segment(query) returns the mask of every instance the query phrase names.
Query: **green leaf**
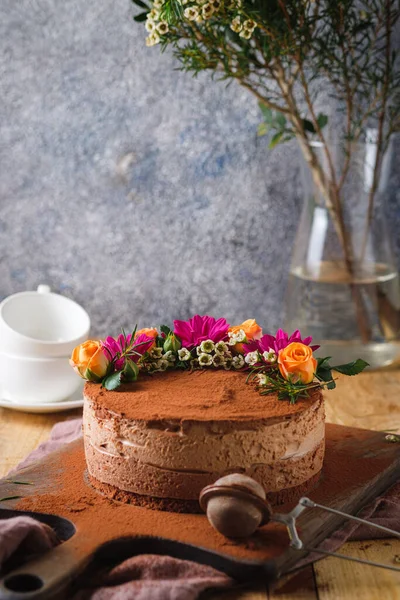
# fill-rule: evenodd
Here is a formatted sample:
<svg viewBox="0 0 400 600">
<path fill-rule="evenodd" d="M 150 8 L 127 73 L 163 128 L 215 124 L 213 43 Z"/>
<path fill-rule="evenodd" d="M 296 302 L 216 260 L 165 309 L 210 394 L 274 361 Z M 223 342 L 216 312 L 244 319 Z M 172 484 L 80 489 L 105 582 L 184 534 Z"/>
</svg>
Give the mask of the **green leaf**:
<svg viewBox="0 0 400 600">
<path fill-rule="evenodd" d="M 283 132 L 277 132 L 272 138 L 269 144 L 269 148 L 272 149 L 279 144 L 283 136 Z"/>
<path fill-rule="evenodd" d="M 143 22 L 147 20 L 147 12 L 143 12 L 133 17 L 134 21 L 139 22 Z"/>
<path fill-rule="evenodd" d="M 14 495 L 16 496 L 11 496 L 0 498 L 0 502 L 2 502 L 10 500 L 18 499 L 22 498 L 22 496 Z"/>
<path fill-rule="evenodd" d="M 164 343 L 165 343 L 165 339 L 162 337 L 161 336 L 157 336 L 155 339 L 157 348 L 158 347 L 163 347 Z"/>
<path fill-rule="evenodd" d="M 159 330 L 167 336 L 171 333 L 172 333 L 172 330 L 166 325 L 161 325 Z"/>
<path fill-rule="evenodd" d="M 265 122 L 258 124 L 257 132 L 257 136 L 261 137 L 267 134 L 268 130 L 268 127 L 266 123 Z"/>
<path fill-rule="evenodd" d="M 121 385 L 122 381 L 122 377 L 123 371 L 117 371 L 103 380 L 102 384 L 107 390 L 112 391 L 116 389 Z"/>
<path fill-rule="evenodd" d="M 322 129 L 327 125 L 328 121 L 328 116 L 324 114 L 319 114 L 317 120 L 320 129 Z"/>
<path fill-rule="evenodd" d="M 142 8 L 148 10 L 146 11 L 150 11 L 150 8 L 141 0 L 132 0 L 133 3 Z"/>
<path fill-rule="evenodd" d="M 318 358 L 317 361 L 317 373 L 320 368 L 327 368 L 331 369 L 330 365 L 329 364 L 329 360 L 332 358 L 330 357 L 326 357 L 322 358 Z"/>
<path fill-rule="evenodd" d="M 269 124 L 272 124 L 273 118 L 273 111 L 267 106 L 261 102 L 259 102 L 259 106 L 263 115 L 264 120 Z"/>
<path fill-rule="evenodd" d="M 138 377 L 139 372 L 139 368 L 136 363 L 135 363 L 130 359 L 126 358 L 125 363 L 123 371 L 124 380 L 128 382 L 136 381 Z"/>
<path fill-rule="evenodd" d="M 94 373 L 88 368 L 87 367 L 85 374 L 85 378 L 89 381 L 97 383 L 101 383 L 100 382 L 102 378 L 98 376 Z"/>
<path fill-rule="evenodd" d="M 277 111 L 275 120 L 277 128 L 282 129 L 286 126 L 286 118 L 282 113 L 278 112 Z"/>
<path fill-rule="evenodd" d="M 355 361 L 341 365 L 333 366 L 332 369 L 342 374 L 350 376 L 356 375 L 363 371 L 370 364 L 362 359 L 357 359 Z"/>
<path fill-rule="evenodd" d="M 315 134 L 316 132 L 315 128 L 313 124 L 310 120 L 306 119 L 303 119 L 302 124 L 303 122 L 303 127 L 305 131 L 311 133 Z"/>
<path fill-rule="evenodd" d="M 327 389 L 335 389 L 336 385 L 335 381 L 332 378 L 332 372 L 330 368 L 318 368 L 316 374 L 317 378 L 321 381 L 326 382 L 326 385 Z"/>
</svg>

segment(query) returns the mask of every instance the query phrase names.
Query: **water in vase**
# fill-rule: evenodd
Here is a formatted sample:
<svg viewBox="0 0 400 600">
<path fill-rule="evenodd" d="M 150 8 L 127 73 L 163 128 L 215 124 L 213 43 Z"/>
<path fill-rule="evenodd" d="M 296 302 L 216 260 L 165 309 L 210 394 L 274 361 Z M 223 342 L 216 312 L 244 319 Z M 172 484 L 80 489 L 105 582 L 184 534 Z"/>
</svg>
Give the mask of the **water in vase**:
<svg viewBox="0 0 400 600">
<path fill-rule="evenodd" d="M 374 368 L 392 364 L 400 359 L 400 344 L 399 340 L 400 322 L 400 287 L 398 273 L 383 264 L 372 265 L 367 271 L 350 279 L 348 272 L 340 262 L 328 261 L 319 264 L 318 272 L 311 272 L 302 267 L 293 267 L 290 273 L 287 290 L 286 313 L 291 317 L 286 319 L 286 329 L 292 331 L 298 328 L 305 335 L 312 335 L 314 340 L 322 346 L 316 355 L 332 357 L 331 364 L 341 364 L 354 360 L 359 357 L 364 359 Z"/>
</svg>

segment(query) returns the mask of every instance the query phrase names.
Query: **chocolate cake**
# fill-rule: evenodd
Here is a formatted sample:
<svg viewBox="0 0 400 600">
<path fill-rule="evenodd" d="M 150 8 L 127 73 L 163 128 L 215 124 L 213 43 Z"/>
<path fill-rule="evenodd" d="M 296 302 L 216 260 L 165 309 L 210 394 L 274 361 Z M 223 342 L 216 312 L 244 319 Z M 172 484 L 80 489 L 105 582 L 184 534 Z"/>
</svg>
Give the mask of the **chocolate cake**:
<svg viewBox="0 0 400 600">
<path fill-rule="evenodd" d="M 156 509 L 189 512 L 199 512 L 198 500 L 201 489 L 225 474 L 235 472 L 244 473 L 256 479 L 265 489 L 270 503 L 279 504 L 296 499 L 309 490 L 319 477 L 323 462 L 325 441 L 323 396 L 319 388 L 311 390 L 308 398 L 302 398 L 293 404 L 278 399 L 275 394 L 261 395 L 253 382 L 248 383 L 245 372 L 203 369 L 195 371 L 174 370 L 142 376 L 135 383 L 123 385 L 116 391 L 109 391 L 95 383 L 86 382 L 84 393 L 84 437 L 87 466 L 90 479 L 93 485 L 112 498 Z"/>
</svg>

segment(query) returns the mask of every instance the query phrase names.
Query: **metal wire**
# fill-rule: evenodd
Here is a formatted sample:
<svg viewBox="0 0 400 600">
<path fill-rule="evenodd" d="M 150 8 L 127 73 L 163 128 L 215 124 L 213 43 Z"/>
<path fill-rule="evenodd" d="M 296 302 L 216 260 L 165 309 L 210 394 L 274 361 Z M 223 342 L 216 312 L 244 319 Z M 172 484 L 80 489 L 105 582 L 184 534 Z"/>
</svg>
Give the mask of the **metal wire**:
<svg viewBox="0 0 400 600">
<path fill-rule="evenodd" d="M 305 508 L 313 509 L 316 508 L 344 517 L 346 519 L 352 520 L 377 529 L 391 535 L 391 536 L 400 538 L 400 532 L 391 529 L 371 522 L 367 520 L 343 512 L 314 502 L 308 498 L 305 497 L 300 499 L 299 503 L 291 512 L 286 515 L 273 515 L 271 519 L 286 524 L 291 541 L 291 546 L 295 549 L 299 550 L 303 549 L 309 552 L 317 553 L 367 565 L 387 569 L 393 571 L 400 572 L 400 567 L 390 565 L 353 557 L 339 553 L 329 551 L 311 547 L 305 547 L 298 534 L 296 523 L 297 519 Z"/>
<path fill-rule="evenodd" d="M 378 567 L 398 572 L 400 572 L 400 567 L 392 566 L 388 564 L 380 563 L 375 562 L 364 559 L 352 557 L 339 553 L 322 550 L 316 548 L 308 547 L 304 547 L 304 549 L 310 552 L 320 553 L 321 554 L 351 561 L 371 566 Z"/>
</svg>

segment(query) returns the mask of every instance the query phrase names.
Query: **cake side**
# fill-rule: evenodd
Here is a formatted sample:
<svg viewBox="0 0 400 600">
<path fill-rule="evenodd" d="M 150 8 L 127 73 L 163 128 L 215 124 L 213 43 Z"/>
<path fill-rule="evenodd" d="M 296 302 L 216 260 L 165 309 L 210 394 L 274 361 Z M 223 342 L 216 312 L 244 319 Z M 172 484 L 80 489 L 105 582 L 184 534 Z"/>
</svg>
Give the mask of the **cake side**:
<svg viewBox="0 0 400 600">
<path fill-rule="evenodd" d="M 287 497 L 282 491 L 297 488 L 316 478 L 322 467 L 324 451 L 324 405 L 320 390 L 314 391 L 308 399 L 299 401 L 291 412 L 289 403 L 279 401 L 275 396 L 261 397 L 254 386 L 246 383 L 246 375 L 234 373 L 227 388 L 226 373 L 224 393 L 231 398 L 224 410 L 217 404 L 213 420 L 195 420 L 192 415 L 199 413 L 201 404 L 205 413 L 209 412 L 207 400 L 198 393 L 198 378 L 193 377 L 185 383 L 191 382 L 191 397 L 188 399 L 188 384 L 184 387 L 187 396 L 179 395 L 181 407 L 179 418 L 161 418 L 157 383 L 153 396 L 150 383 L 147 390 L 146 405 L 139 414 L 146 412 L 146 419 L 131 417 L 135 403 L 136 387 L 124 391 L 124 404 L 130 394 L 133 403 L 122 414 L 116 411 L 115 393 L 97 390 L 97 397 L 93 399 L 92 388 L 85 388 L 84 427 L 85 449 L 89 475 L 114 490 L 120 490 L 141 497 L 196 503 L 201 489 L 227 473 L 238 472 L 249 475 L 261 483 L 272 499 L 285 501 Z M 205 384 L 212 402 L 215 377 L 215 372 L 201 374 Z M 193 402 L 196 412 L 191 412 L 191 406 Z M 254 408 L 248 411 L 249 404 Z"/>
</svg>

